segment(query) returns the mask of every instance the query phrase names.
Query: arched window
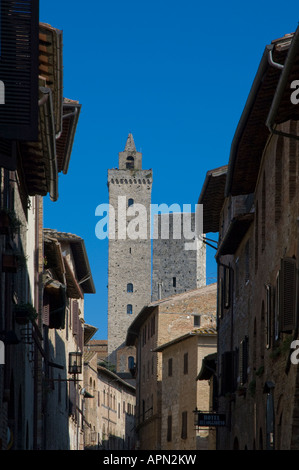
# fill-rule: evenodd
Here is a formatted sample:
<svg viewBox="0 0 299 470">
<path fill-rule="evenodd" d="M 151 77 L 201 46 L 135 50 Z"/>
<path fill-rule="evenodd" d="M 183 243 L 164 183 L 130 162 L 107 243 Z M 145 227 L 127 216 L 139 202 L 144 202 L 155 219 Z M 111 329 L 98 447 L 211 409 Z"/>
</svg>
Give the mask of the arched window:
<svg viewBox="0 0 299 470">
<path fill-rule="evenodd" d="M 127 307 L 127 314 L 132 314 L 133 312 L 133 308 L 131 304 L 128 304 Z"/>
<path fill-rule="evenodd" d="M 127 292 L 129 293 L 133 293 L 133 284 L 132 283 L 128 283 L 127 286 Z"/>
<path fill-rule="evenodd" d="M 134 199 L 130 198 L 128 200 L 128 207 L 132 206 L 134 203 Z"/>
<path fill-rule="evenodd" d="M 128 156 L 127 159 L 126 164 L 126 168 L 129 169 L 134 169 L 134 157 L 130 156 Z"/>
<path fill-rule="evenodd" d="M 133 356 L 129 356 L 128 359 L 128 369 L 130 370 L 134 369 L 134 367 L 135 361 Z"/>
</svg>

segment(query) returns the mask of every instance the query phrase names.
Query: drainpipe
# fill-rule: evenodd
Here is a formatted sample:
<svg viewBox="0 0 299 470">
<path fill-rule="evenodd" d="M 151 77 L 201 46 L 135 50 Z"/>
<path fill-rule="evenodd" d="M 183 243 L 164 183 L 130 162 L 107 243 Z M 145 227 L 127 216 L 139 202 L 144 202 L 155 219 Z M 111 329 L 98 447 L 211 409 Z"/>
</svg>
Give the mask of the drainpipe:
<svg viewBox="0 0 299 470">
<path fill-rule="evenodd" d="M 284 70 L 284 65 L 274 62 L 273 58 L 272 53 L 274 46 L 275 45 L 269 45 L 268 47 L 267 45 L 268 53 L 268 63 L 272 66 L 278 69 Z"/>
</svg>

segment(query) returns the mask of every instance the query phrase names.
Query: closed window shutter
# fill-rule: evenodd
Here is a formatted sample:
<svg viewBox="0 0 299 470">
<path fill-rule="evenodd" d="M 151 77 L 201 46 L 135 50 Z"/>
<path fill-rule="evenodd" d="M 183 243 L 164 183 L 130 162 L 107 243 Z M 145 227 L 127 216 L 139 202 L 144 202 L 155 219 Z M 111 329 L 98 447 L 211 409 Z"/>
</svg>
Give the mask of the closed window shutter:
<svg viewBox="0 0 299 470">
<path fill-rule="evenodd" d="M 75 416 L 76 418 L 77 412 L 77 394 L 75 382 L 71 381 L 69 383 L 69 414 Z"/>
<path fill-rule="evenodd" d="M 223 317 L 223 279 L 220 277 L 219 279 L 217 297 L 217 305 L 218 317 L 219 319 Z"/>
<path fill-rule="evenodd" d="M 270 285 L 266 285 L 267 301 L 267 305 L 266 320 L 267 318 L 266 327 L 266 347 L 270 349 L 271 343 L 271 332 L 272 312 L 272 290 Z"/>
<path fill-rule="evenodd" d="M 82 352 L 83 352 L 84 342 L 84 332 L 83 325 L 79 319 L 79 332 L 78 345 Z"/>
<path fill-rule="evenodd" d="M 73 326 L 73 333 L 74 335 L 78 335 L 79 329 L 79 310 L 78 303 L 75 299 L 73 302 L 72 308 L 73 322 L 72 328 Z"/>
<path fill-rule="evenodd" d="M 229 267 L 226 267 L 224 273 L 224 283 L 225 287 L 224 288 L 224 304 L 225 308 L 229 308 L 230 306 L 230 293 L 231 275 L 231 271 Z"/>
<path fill-rule="evenodd" d="M 275 315 L 274 322 L 274 341 L 278 340 L 280 332 L 280 309 L 281 305 L 280 298 L 280 291 L 281 277 L 280 270 L 277 274 L 276 282 L 275 297 L 275 312 L 274 317 Z"/>
<path fill-rule="evenodd" d="M 4 83 L 5 93 L 5 104 L 0 106 L 0 137 L 15 140 L 37 141 L 38 135 L 38 89 L 39 25 L 39 0 L 2 0 L 0 4 L 1 11 L 0 16 L 0 79 Z"/>
<path fill-rule="evenodd" d="M 248 377 L 247 369 L 248 371 L 248 338 L 247 336 L 241 341 L 240 348 L 240 356 L 239 360 L 240 374 L 240 385 L 244 385 L 247 381 Z"/>
<path fill-rule="evenodd" d="M 49 296 L 46 292 L 44 296 L 43 311 L 43 324 L 47 326 L 49 326 L 50 322 L 50 305 Z"/>
<path fill-rule="evenodd" d="M 187 439 L 187 411 L 183 411 L 185 412 L 182 412 L 182 425 L 181 438 L 183 439 Z"/>
<path fill-rule="evenodd" d="M 167 441 L 170 442 L 172 441 L 172 415 L 169 415 L 167 421 Z"/>
<path fill-rule="evenodd" d="M 296 288 L 296 260 L 292 258 L 284 258 L 281 262 L 281 269 L 280 292 L 280 323 L 282 332 L 287 332 L 292 331 L 295 327 Z"/>
<path fill-rule="evenodd" d="M 224 395 L 227 393 L 231 393 L 233 390 L 234 380 L 233 382 L 234 364 L 234 352 L 232 351 L 228 351 L 222 354 L 221 367 L 221 394 Z"/>
</svg>

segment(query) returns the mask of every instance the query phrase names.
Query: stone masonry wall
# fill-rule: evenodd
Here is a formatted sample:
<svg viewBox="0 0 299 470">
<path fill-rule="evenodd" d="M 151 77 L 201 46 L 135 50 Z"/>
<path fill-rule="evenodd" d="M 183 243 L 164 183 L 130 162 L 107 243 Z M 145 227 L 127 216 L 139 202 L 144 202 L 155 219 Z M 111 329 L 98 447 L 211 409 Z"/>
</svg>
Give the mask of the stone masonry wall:
<svg viewBox="0 0 299 470">
<path fill-rule="evenodd" d="M 186 250 L 186 247 L 191 245 L 192 241 L 189 237 L 189 232 L 195 230 L 195 214 L 188 214 L 188 220 L 186 214 L 176 213 L 156 214 L 154 218 L 153 259 L 152 286 L 152 301 L 158 300 L 173 295 L 197 288 L 205 285 L 206 281 L 206 245 L 202 242 L 198 240 L 197 249 Z"/>
<path fill-rule="evenodd" d="M 114 211 L 110 216 L 110 222 L 115 217 L 115 239 L 109 239 L 108 286 L 108 353 L 110 362 L 115 363 L 116 358 L 114 353 L 125 341 L 128 327 L 144 306 L 150 302 L 151 290 L 151 250 L 150 227 L 150 211 L 152 180 L 152 170 L 115 170 L 108 170 L 109 202 Z M 119 228 L 120 218 L 125 217 L 129 198 L 133 199 L 135 204 L 143 204 L 146 226 L 137 226 L 135 231 L 138 236 L 139 230 L 144 230 L 145 239 L 131 239 L 125 234 L 124 239 L 119 239 L 120 233 Z M 142 212 L 137 213 L 126 218 L 127 227 L 132 227 L 133 222 Z M 133 284 L 133 292 L 127 292 L 127 287 L 129 283 Z M 124 210 L 119 214 L 119 205 L 124 202 Z M 127 305 L 132 305 L 132 314 L 127 313 Z M 126 198 L 121 201 L 119 197 Z"/>
</svg>

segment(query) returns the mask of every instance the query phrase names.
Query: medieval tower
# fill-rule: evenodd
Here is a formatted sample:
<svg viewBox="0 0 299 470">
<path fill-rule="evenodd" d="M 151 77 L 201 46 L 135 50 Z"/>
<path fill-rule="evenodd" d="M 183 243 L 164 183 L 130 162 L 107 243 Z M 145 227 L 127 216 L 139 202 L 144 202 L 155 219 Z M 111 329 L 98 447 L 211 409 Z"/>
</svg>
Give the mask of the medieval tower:
<svg viewBox="0 0 299 470">
<path fill-rule="evenodd" d="M 151 248 L 150 225 L 150 213 L 152 182 L 152 170 L 142 170 L 142 154 L 137 152 L 132 134 L 129 133 L 124 151 L 119 153 L 119 169 L 108 169 L 109 209 L 109 248 L 108 271 L 108 359 L 110 364 L 115 364 L 117 373 L 127 373 L 130 368 L 130 363 L 135 361 L 135 351 L 128 350 L 125 346 L 126 335 L 128 327 L 144 306 L 151 302 Z"/>
<path fill-rule="evenodd" d="M 186 214 L 180 213 L 154 214 L 154 226 L 158 236 L 153 238 L 152 271 L 152 301 L 156 301 L 173 295 L 178 294 L 201 287 L 206 285 L 206 246 L 204 242 L 200 240 L 195 241 L 195 213 Z M 186 238 L 186 231 L 190 228 L 190 238 Z M 165 221 L 165 234 L 162 226 Z"/>
</svg>

